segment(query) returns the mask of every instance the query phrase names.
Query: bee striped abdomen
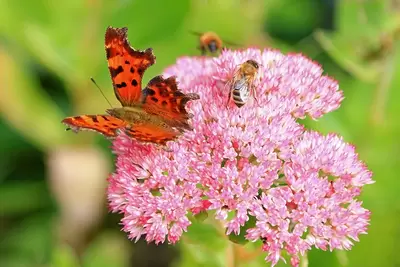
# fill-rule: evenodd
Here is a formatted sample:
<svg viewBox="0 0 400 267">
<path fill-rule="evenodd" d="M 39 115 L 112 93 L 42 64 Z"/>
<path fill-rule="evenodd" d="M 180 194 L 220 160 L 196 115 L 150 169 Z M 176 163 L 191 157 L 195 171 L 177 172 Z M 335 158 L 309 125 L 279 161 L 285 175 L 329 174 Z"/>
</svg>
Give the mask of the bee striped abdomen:
<svg viewBox="0 0 400 267">
<path fill-rule="evenodd" d="M 232 87 L 232 90 L 231 94 L 233 102 L 239 107 L 242 107 L 247 101 L 250 95 L 250 90 L 249 92 L 248 84 L 245 78 L 243 78 L 236 81 L 235 82 Z"/>
<path fill-rule="evenodd" d="M 228 104 L 230 99 L 235 103 L 238 108 L 242 107 L 248 100 L 252 93 L 255 99 L 255 95 L 253 83 L 257 74 L 259 68 L 259 64 L 255 61 L 250 59 L 243 63 L 238 66 L 232 78 L 228 84 L 231 84 L 230 91 L 230 96 L 228 102 Z"/>
</svg>

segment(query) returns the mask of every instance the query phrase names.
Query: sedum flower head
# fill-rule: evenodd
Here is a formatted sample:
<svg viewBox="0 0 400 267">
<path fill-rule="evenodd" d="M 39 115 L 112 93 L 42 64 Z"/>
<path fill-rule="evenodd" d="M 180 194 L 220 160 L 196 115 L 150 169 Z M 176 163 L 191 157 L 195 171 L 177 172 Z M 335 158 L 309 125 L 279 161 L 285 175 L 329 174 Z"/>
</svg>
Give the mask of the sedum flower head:
<svg viewBox="0 0 400 267">
<path fill-rule="evenodd" d="M 116 171 L 109 179 L 108 197 L 111 211 L 123 213 L 123 228 L 131 238 L 138 240 L 143 234 L 147 241 L 176 243 L 191 224 L 188 216 L 204 211 L 214 212 L 216 219 L 221 220 L 226 229 L 226 234 L 238 234 L 252 216 L 256 222 L 254 226 L 246 230 L 245 238 L 251 241 L 261 240 L 268 261 L 275 265 L 282 257 L 282 250 L 290 254 L 292 266 L 298 265 L 300 255 L 313 247 L 321 249 L 350 249 L 360 234 L 366 233 L 370 212 L 362 207 L 361 202 L 356 199 L 364 185 L 372 183 L 371 173 L 358 157 L 354 147 L 335 134 L 324 135 L 304 128 L 298 121 L 306 116 L 315 119 L 338 108 L 343 98 L 336 81 L 324 75 L 320 66 L 303 56 L 296 54 L 285 55 L 273 50 L 248 49 L 241 51 L 225 51 L 217 58 L 180 58 L 176 64 L 165 71 L 164 76 L 176 75 L 182 89 L 185 93 L 194 92 L 200 95 L 200 100 L 189 103 L 187 108 L 193 115 L 192 121 L 193 131 L 186 132 L 174 142 L 169 142 L 164 149 L 148 144 L 139 143 L 122 133 L 114 142 L 113 148 L 117 156 Z M 257 101 L 252 98 L 240 109 L 228 100 L 229 88 L 224 84 L 235 75 L 236 66 L 251 58 L 261 64 L 255 82 Z"/>
</svg>

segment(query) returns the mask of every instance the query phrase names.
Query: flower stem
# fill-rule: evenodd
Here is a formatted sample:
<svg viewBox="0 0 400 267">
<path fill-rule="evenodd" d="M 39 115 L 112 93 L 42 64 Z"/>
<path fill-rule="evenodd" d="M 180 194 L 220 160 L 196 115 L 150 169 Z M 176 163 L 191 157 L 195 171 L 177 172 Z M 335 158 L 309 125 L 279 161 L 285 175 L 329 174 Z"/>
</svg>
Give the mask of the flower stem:
<svg viewBox="0 0 400 267">
<path fill-rule="evenodd" d="M 382 75 L 378 85 L 377 86 L 375 94 L 374 101 L 371 112 L 371 119 L 373 124 L 376 125 L 382 124 L 385 116 L 385 107 L 388 100 L 389 91 L 393 77 L 394 73 L 394 60 L 395 56 L 393 52 L 385 59 L 384 66 L 384 70 L 382 71 Z"/>
<path fill-rule="evenodd" d="M 225 256 L 226 256 L 226 265 L 224 266 L 230 267 L 234 267 L 236 266 L 235 255 L 235 251 L 234 244 L 228 240 L 228 243 Z"/>
<path fill-rule="evenodd" d="M 308 257 L 306 252 L 305 251 L 304 256 L 303 254 L 300 258 L 300 267 L 308 267 L 308 266 L 309 261 L 308 263 Z"/>
</svg>

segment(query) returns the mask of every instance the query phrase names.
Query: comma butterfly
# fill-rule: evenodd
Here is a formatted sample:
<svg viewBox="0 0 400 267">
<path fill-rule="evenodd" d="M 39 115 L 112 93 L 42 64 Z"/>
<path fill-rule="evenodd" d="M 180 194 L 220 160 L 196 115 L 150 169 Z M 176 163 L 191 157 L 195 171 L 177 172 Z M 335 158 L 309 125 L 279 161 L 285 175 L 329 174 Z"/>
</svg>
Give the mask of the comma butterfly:
<svg viewBox="0 0 400 267">
<path fill-rule="evenodd" d="M 76 132 L 82 129 L 96 131 L 108 137 L 112 138 L 116 136 L 119 130 L 123 130 L 130 136 L 139 141 L 160 144 L 164 144 L 168 141 L 175 139 L 180 133 L 191 129 L 188 120 L 191 115 L 184 109 L 187 101 L 199 99 L 199 95 L 194 93 L 184 94 L 178 89 L 176 78 L 173 76 L 165 79 L 161 76 L 156 76 L 149 81 L 146 87 L 142 91 L 141 84 L 143 75 L 146 69 L 155 63 L 156 58 L 151 48 L 141 51 L 132 48 L 127 39 L 127 28 L 118 28 L 108 27 L 105 36 L 105 47 L 108 66 L 113 84 L 115 95 L 123 106 L 119 108 L 107 109 L 108 115 L 84 115 L 66 118 L 61 122 L 68 126 L 67 130 L 71 129 Z"/>
</svg>

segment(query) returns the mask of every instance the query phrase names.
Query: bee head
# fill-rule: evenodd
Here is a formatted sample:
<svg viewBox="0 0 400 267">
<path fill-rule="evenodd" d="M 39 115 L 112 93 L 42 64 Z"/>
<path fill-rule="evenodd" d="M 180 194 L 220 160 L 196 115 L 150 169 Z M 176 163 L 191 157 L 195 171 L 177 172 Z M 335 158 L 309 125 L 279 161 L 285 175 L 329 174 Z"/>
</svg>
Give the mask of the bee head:
<svg viewBox="0 0 400 267">
<path fill-rule="evenodd" d="M 259 69 L 259 66 L 258 62 L 255 61 L 255 60 L 249 59 L 251 60 L 248 60 L 245 62 L 253 66 L 254 68 Z"/>
<path fill-rule="evenodd" d="M 211 40 L 207 45 L 209 50 L 213 53 L 215 53 L 218 49 L 216 40 Z"/>
</svg>

